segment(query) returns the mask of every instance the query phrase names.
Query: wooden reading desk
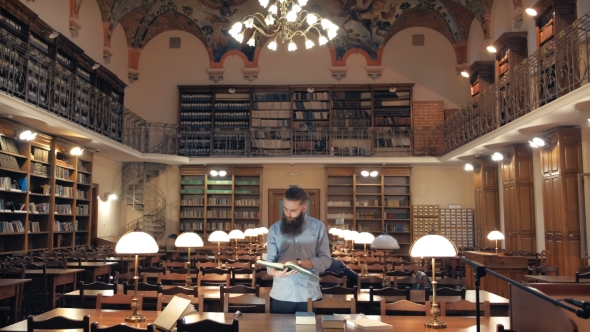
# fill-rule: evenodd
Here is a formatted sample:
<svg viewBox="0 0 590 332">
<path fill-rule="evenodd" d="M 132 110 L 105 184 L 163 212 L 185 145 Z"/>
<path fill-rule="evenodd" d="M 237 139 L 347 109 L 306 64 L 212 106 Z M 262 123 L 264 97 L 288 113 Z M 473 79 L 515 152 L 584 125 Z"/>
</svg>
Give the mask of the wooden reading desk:
<svg viewBox="0 0 590 332">
<path fill-rule="evenodd" d="M 286 332 L 296 332 L 295 315 L 277 314 L 253 314 L 245 313 L 239 319 L 239 332 L 257 332 L 261 331 Z M 124 317 L 129 315 L 132 311 L 122 310 L 71 309 L 67 308 L 58 308 L 36 316 L 36 319 L 45 319 L 57 316 L 63 316 L 73 319 L 80 320 L 86 315 L 90 315 L 90 322 L 99 322 L 99 327 L 113 326 L 124 322 Z M 394 316 L 386 316 L 382 321 L 393 326 L 393 331 L 400 332 L 431 331 L 423 326 L 429 317 Z M 475 317 L 445 317 L 441 318 L 449 326 L 444 330 L 449 332 L 466 331 L 475 331 Z M 191 323 L 207 319 L 229 323 L 235 318 L 234 314 L 229 314 L 208 312 L 200 313 L 194 313 L 185 316 L 185 322 Z M 481 318 L 481 332 L 495 332 L 497 324 L 503 324 L 506 328 L 510 325 L 509 317 Z M 131 326 L 145 328 L 147 324 L 152 323 L 161 312 L 144 310 L 140 312 L 147 318 L 145 323 L 127 323 Z M 27 324 L 26 320 L 0 329 L 1 332 L 27 332 Z M 315 332 L 323 332 L 321 324 L 321 315 L 316 315 Z M 358 331 L 353 327 L 347 325 L 346 331 Z M 381 320 L 380 316 L 367 316 L 372 319 Z M 314 331 L 312 325 L 310 331 Z"/>
<path fill-rule="evenodd" d="M 53 309 L 55 306 L 55 302 L 57 299 L 57 294 L 56 287 L 62 285 L 73 284 L 73 288 L 76 288 L 76 274 L 86 271 L 80 268 L 62 269 L 50 268 L 46 270 L 48 293 L 49 291 L 49 299 L 50 303 L 48 308 Z M 36 279 L 43 278 L 43 270 L 35 270 L 25 269 L 25 276 L 29 278 Z"/>
<path fill-rule="evenodd" d="M 534 283 L 576 283 L 575 276 L 565 276 L 545 275 L 525 275 L 529 282 Z M 580 279 L 580 283 L 590 284 L 590 279 Z"/>
<path fill-rule="evenodd" d="M 112 265 L 116 265 L 119 263 L 113 262 L 67 262 L 67 268 L 75 268 L 84 269 L 86 278 L 90 277 L 91 282 L 95 282 L 98 276 L 110 275 Z M 107 281 L 108 283 L 108 279 L 103 279 L 103 282 Z"/>
<path fill-rule="evenodd" d="M 10 302 L 11 313 L 10 314 L 12 324 L 20 320 L 21 304 L 21 296 L 23 289 L 24 282 L 25 283 L 31 282 L 31 279 L 0 279 L 0 300 L 11 299 Z"/>
</svg>

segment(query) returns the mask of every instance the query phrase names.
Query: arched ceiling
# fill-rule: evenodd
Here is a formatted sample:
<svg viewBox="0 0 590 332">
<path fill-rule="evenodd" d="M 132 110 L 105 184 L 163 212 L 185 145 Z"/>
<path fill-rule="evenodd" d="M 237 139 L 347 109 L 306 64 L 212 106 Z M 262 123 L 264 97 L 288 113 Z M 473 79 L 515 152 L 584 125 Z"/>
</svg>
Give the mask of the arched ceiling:
<svg viewBox="0 0 590 332">
<path fill-rule="evenodd" d="M 342 60 L 347 52 L 360 49 L 372 59 L 380 62 L 380 49 L 396 33 L 408 27 L 425 27 L 434 29 L 440 32 L 454 45 L 466 44 L 471 24 L 474 18 L 480 22 L 484 31 L 488 30 L 487 23 L 493 0 L 312 0 L 305 6 L 308 10 L 330 19 L 340 27 L 338 35 L 330 44 L 335 62 Z M 265 11 L 256 0 L 97 0 L 101 12 L 105 37 L 105 47 L 110 47 L 110 39 L 115 28 L 120 24 L 124 29 L 128 45 L 133 49 L 141 51 L 152 38 L 165 31 L 178 30 L 189 32 L 202 41 L 209 50 L 211 64 L 218 64 L 227 52 L 242 52 L 247 62 L 257 62 L 257 49 L 264 45 L 265 40 L 258 39 L 255 48 L 236 42 L 228 33 L 231 25 L 247 15 Z"/>
</svg>

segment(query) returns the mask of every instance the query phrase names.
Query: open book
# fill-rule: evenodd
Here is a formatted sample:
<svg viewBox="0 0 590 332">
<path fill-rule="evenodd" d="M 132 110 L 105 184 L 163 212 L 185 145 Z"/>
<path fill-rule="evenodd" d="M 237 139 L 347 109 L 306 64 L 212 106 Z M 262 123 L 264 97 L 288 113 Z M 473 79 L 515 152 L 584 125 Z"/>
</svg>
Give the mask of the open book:
<svg viewBox="0 0 590 332">
<path fill-rule="evenodd" d="M 313 278 L 320 279 L 319 277 L 309 270 L 291 262 L 288 262 L 284 264 L 280 263 L 270 262 L 261 260 L 257 260 L 256 263 L 257 265 L 261 265 L 279 270 L 283 270 L 287 269 L 288 270 L 290 269 L 295 270 L 309 277 Z"/>
</svg>

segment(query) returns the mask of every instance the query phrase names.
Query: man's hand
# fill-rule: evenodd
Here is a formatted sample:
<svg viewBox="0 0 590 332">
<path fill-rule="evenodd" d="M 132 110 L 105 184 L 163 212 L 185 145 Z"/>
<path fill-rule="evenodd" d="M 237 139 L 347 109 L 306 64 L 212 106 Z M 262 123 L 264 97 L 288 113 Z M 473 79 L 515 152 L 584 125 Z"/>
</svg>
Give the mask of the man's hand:
<svg viewBox="0 0 590 332">
<path fill-rule="evenodd" d="M 293 275 L 297 273 L 298 273 L 298 271 L 290 269 L 279 270 L 273 269 L 274 271 L 273 275 L 279 278 L 281 278 Z M 289 260 L 285 260 L 283 261 L 278 262 L 284 264 L 288 262 L 289 262 Z"/>
</svg>

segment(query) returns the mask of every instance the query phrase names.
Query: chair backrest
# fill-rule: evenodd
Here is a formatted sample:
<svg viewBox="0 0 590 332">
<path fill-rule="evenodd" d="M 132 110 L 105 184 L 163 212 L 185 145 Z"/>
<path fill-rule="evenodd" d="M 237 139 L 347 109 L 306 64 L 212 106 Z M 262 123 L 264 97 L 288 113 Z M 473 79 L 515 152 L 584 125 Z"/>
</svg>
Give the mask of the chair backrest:
<svg viewBox="0 0 590 332">
<path fill-rule="evenodd" d="M 398 277 L 394 277 L 394 288 L 400 288 L 399 285 L 404 285 L 411 286 L 415 284 L 426 284 L 426 279 L 419 279 L 412 277 L 407 277 L 398 279 Z"/>
<path fill-rule="evenodd" d="M 192 323 L 189 324 L 185 323 L 184 318 L 182 318 L 177 321 L 177 332 L 197 332 L 204 331 L 227 332 L 239 332 L 239 323 L 237 319 L 234 319 L 231 324 L 227 324 L 207 319 Z"/>
<path fill-rule="evenodd" d="M 458 279 L 447 277 L 436 280 L 439 287 L 446 287 L 460 289 L 465 287 L 466 283 L 465 279 Z"/>
<path fill-rule="evenodd" d="M 222 298 L 223 302 L 223 313 L 230 313 L 230 306 L 232 311 L 237 310 L 244 312 L 256 311 L 257 306 L 264 305 L 264 312 L 268 314 L 270 311 L 270 299 L 267 295 L 265 298 L 250 294 L 246 294 L 237 296 L 231 296 L 227 293 L 225 293 Z"/>
<path fill-rule="evenodd" d="M 581 273 L 577 272 L 575 274 L 575 279 L 576 283 L 580 283 L 580 280 L 583 279 L 590 279 L 590 272 L 585 273 Z"/>
<path fill-rule="evenodd" d="M 549 266 L 549 265 L 551 261 L 551 255 L 552 255 L 551 251 L 547 250 L 542 250 L 540 256 L 539 255 L 539 260 L 540 266 Z"/>
<path fill-rule="evenodd" d="M 257 258 L 256 255 L 238 255 L 238 262 L 255 262 Z"/>
<path fill-rule="evenodd" d="M 219 265 L 215 262 L 209 261 L 205 262 L 197 262 L 196 264 L 196 268 L 200 270 L 207 268 L 215 268 Z"/>
<path fill-rule="evenodd" d="M 412 272 L 411 271 L 393 270 L 392 271 L 386 272 L 386 276 L 397 276 L 410 277 L 412 276 Z"/>
<path fill-rule="evenodd" d="M 23 268 L 19 268 L 12 266 L 7 266 L 1 269 L 0 270 L 0 278 L 5 279 L 24 279 L 25 275 L 25 269 Z"/>
<path fill-rule="evenodd" d="M 324 294 L 345 295 L 353 295 L 356 300 L 358 297 L 358 289 L 356 285 L 352 288 L 348 288 L 340 286 L 335 286 L 333 287 L 321 288 L 321 293 Z"/>
<path fill-rule="evenodd" d="M 226 268 L 252 268 L 252 264 L 249 262 L 234 262 L 232 263 L 228 263 L 226 264 Z"/>
<path fill-rule="evenodd" d="M 57 268 L 66 269 L 67 267 L 67 260 L 53 259 L 51 260 L 47 260 L 46 262 L 47 268 Z"/>
<path fill-rule="evenodd" d="M 198 287 L 190 288 L 183 287 L 179 286 L 174 286 L 174 287 L 163 289 L 159 293 L 166 295 L 172 295 L 183 294 L 187 295 L 198 296 Z"/>
<path fill-rule="evenodd" d="M 90 329 L 91 332 L 155 332 L 155 324 L 148 324 L 145 329 L 133 327 L 123 323 L 116 325 L 103 328 L 98 327 L 99 322 L 92 322 Z"/>
<path fill-rule="evenodd" d="M 377 272 L 381 272 L 385 270 L 385 265 L 380 263 L 369 263 L 371 264 L 367 264 L 368 270 L 368 271 Z"/>
<path fill-rule="evenodd" d="M 407 265 L 401 265 L 403 271 L 427 271 L 427 267 L 422 265 L 413 264 L 409 264 Z"/>
<path fill-rule="evenodd" d="M 256 276 L 256 270 L 252 268 L 230 268 L 231 274 L 231 281 L 232 285 L 237 285 L 238 283 L 243 284 L 249 284 L 251 287 L 255 287 L 256 281 L 255 274 Z M 248 262 L 243 264 L 249 264 Z M 240 276 L 239 278 L 235 276 Z M 248 276 L 249 278 L 244 277 Z M 241 264 L 243 263 L 238 263 Z"/>
<path fill-rule="evenodd" d="M 143 273 L 161 273 L 165 274 L 166 273 L 166 269 L 162 267 L 148 266 L 150 267 L 141 267 L 141 265 L 138 269 L 140 274 Z"/>
<path fill-rule="evenodd" d="M 386 316 L 388 311 L 412 312 L 413 313 L 424 313 L 426 317 L 430 315 L 430 311 L 431 303 L 427 301 L 424 305 L 420 304 L 407 300 L 402 300 L 394 302 L 387 303 L 385 299 L 380 300 L 380 313 L 382 318 Z"/>
<path fill-rule="evenodd" d="M 437 287 L 436 291 L 436 295 L 439 296 L 455 296 L 459 298 L 459 296 L 461 300 L 464 300 L 466 295 L 466 289 L 464 288 L 459 289 L 444 287 L 439 288 Z M 429 301 L 430 298 L 433 294 L 433 290 L 426 286 L 425 291 L 425 301 Z"/>
<path fill-rule="evenodd" d="M 138 282 L 138 291 L 155 291 L 161 294 L 162 290 L 162 285 L 159 281 L 157 284 L 151 284 L 144 282 Z M 134 291 L 134 283 L 129 283 L 125 282 L 123 285 L 123 293 L 126 294 L 130 291 Z"/>
<path fill-rule="evenodd" d="M 370 286 L 369 297 L 371 308 L 374 308 L 374 296 L 388 296 L 405 297 L 405 300 L 410 300 L 411 291 L 409 287 L 405 287 L 404 289 L 399 289 L 391 287 L 383 288 L 379 289 L 375 289 Z"/>
<path fill-rule="evenodd" d="M 449 311 L 467 311 L 476 312 L 476 303 L 465 300 L 461 300 L 454 302 L 440 301 L 439 303 L 441 312 L 441 316 L 446 316 Z M 485 300 L 481 306 L 480 304 L 480 310 L 483 310 L 483 317 L 489 318 L 491 314 L 490 309 L 490 302 Z M 438 289 L 437 294 L 438 296 Z"/>
<path fill-rule="evenodd" d="M 158 273 L 157 283 L 168 284 L 183 284 L 185 283 L 187 278 L 187 274 L 171 273 L 164 274 L 162 273 Z"/>
<path fill-rule="evenodd" d="M 350 309 L 350 314 L 356 314 L 356 300 L 357 299 L 353 298 L 349 301 L 344 300 L 346 299 L 342 299 L 331 297 L 321 299 L 320 301 L 314 301 L 310 298 L 308 298 L 308 302 L 307 311 L 309 312 L 313 312 L 313 309 L 317 308 L 320 309 Z"/>
<path fill-rule="evenodd" d="M 383 284 L 383 278 L 376 276 L 361 277 L 360 274 L 357 280 L 357 286 L 359 290 L 365 288 L 370 288 L 371 286 L 376 287 L 378 287 Z"/>
<path fill-rule="evenodd" d="M 128 282 L 132 283 L 134 279 L 133 279 L 135 275 L 135 272 L 131 271 L 126 273 L 120 273 L 119 271 L 115 271 L 115 274 L 114 281 L 118 283 L 123 284 L 124 282 Z M 142 273 L 137 277 L 139 277 L 139 281 L 144 283 L 147 282 L 147 274 Z"/>
<path fill-rule="evenodd" d="M 96 299 L 96 309 L 102 309 L 104 304 L 111 305 L 131 305 L 134 296 L 129 295 L 121 294 L 116 294 L 112 296 L 103 296 L 99 292 Z M 138 301 L 139 310 L 142 310 L 143 304 L 143 295 L 139 293 L 137 297 Z M 126 310 L 128 308 L 125 306 Z"/>
<path fill-rule="evenodd" d="M 231 274 L 225 274 L 225 278 L 220 276 L 219 274 L 204 274 L 201 271 L 198 275 L 197 286 L 208 286 L 206 285 L 213 286 L 211 285 L 217 286 L 223 284 L 225 284 L 226 287 L 230 287 L 231 283 Z"/>
<path fill-rule="evenodd" d="M 580 265 L 578 272 L 581 273 L 585 273 L 590 272 L 590 266 L 582 267 Z"/>
<path fill-rule="evenodd" d="M 49 318 L 45 320 L 34 320 L 34 315 L 29 315 L 27 318 L 27 332 L 32 332 L 35 330 L 64 330 L 79 329 L 83 329 L 84 332 L 88 332 L 90 329 L 90 316 L 88 315 L 84 316 L 82 320 L 75 320 L 61 316 L 56 316 Z"/>
<path fill-rule="evenodd" d="M 320 283 L 324 283 L 337 284 L 337 286 L 339 286 L 346 287 L 347 283 L 347 278 L 346 276 L 340 277 L 338 277 L 331 275 L 320 276 Z"/>
<path fill-rule="evenodd" d="M 189 263 L 187 261 L 181 262 L 172 262 L 160 261 L 160 267 L 165 269 L 167 270 L 171 268 L 187 268 Z"/>
<path fill-rule="evenodd" d="M 557 266 L 553 267 L 545 266 L 534 266 L 532 267 L 533 273 L 533 275 L 547 275 L 547 273 L 551 273 L 557 276 L 559 275 L 559 269 Z"/>
<path fill-rule="evenodd" d="M 260 296 L 260 293 L 259 286 L 251 287 L 249 287 L 242 285 L 233 286 L 227 287 L 223 285 L 220 285 L 220 298 L 223 298 L 224 294 L 228 293 L 235 294 L 253 294 L 256 296 Z"/>
<path fill-rule="evenodd" d="M 204 294 L 200 294 L 196 296 L 189 294 L 178 293 L 173 295 L 168 295 L 160 293 L 157 297 L 157 301 L 156 308 L 157 311 L 161 311 L 164 309 L 165 305 L 169 303 L 175 296 L 187 299 L 191 301 L 191 304 L 196 305 L 199 313 L 202 313 L 204 309 Z"/>
</svg>

